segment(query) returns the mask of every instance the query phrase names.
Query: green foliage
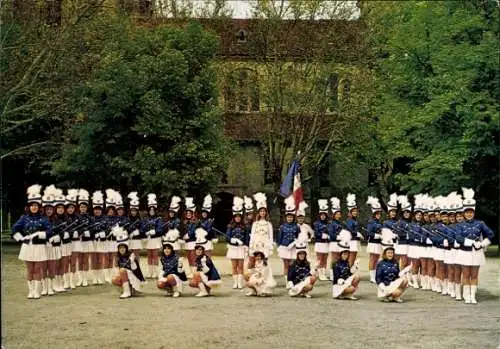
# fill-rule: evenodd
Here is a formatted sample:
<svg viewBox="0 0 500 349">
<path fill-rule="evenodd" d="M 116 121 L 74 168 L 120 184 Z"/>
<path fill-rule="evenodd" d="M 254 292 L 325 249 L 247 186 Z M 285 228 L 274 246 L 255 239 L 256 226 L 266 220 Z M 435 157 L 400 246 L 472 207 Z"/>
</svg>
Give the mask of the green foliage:
<svg viewBox="0 0 500 349">
<path fill-rule="evenodd" d="M 378 136 L 389 160 L 395 162 L 390 181 L 409 193 L 426 192 L 433 194 L 444 194 L 464 186 L 471 186 L 476 189 L 478 198 L 486 213 L 492 216 L 498 208 L 499 169 L 498 165 L 500 124 L 499 113 L 499 83 L 500 77 L 498 55 L 499 9 L 494 1 L 472 2 L 443 1 L 439 2 L 408 1 L 402 2 L 378 3 L 371 8 L 369 19 L 373 32 L 378 64 L 379 81 L 375 109 L 379 117 Z"/>
<path fill-rule="evenodd" d="M 205 192 L 218 183 L 226 164 L 227 145 L 223 138 L 223 126 L 216 106 L 217 94 L 215 75 L 209 64 L 216 52 L 218 43 L 217 38 L 204 32 L 200 25 L 192 23 L 184 29 L 168 28 L 148 29 L 124 27 L 103 50 L 99 64 L 77 97 L 81 100 L 82 121 L 75 124 L 70 131 L 71 143 L 64 147 L 61 159 L 54 163 L 53 172 L 75 185 L 88 186 L 116 186 L 156 192 L 161 196 L 174 192 L 195 194 Z"/>
</svg>

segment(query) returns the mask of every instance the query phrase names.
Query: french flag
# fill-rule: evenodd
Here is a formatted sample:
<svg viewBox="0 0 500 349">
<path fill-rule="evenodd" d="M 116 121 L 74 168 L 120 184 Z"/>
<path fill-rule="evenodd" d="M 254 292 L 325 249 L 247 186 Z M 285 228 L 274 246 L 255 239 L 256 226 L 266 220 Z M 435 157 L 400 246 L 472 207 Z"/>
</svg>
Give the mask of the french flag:
<svg viewBox="0 0 500 349">
<path fill-rule="evenodd" d="M 280 195 L 285 198 L 293 194 L 295 201 L 295 205 L 298 209 L 298 204 L 303 201 L 303 190 L 301 186 L 300 173 L 300 163 L 295 159 L 292 163 L 290 168 L 283 182 L 280 187 Z"/>
</svg>

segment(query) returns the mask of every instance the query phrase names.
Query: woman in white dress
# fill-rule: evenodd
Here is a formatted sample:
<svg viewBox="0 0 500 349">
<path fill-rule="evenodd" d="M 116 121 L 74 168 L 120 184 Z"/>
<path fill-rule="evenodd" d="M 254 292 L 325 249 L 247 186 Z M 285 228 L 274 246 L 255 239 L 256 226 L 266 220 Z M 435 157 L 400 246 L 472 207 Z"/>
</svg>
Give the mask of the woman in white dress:
<svg viewBox="0 0 500 349">
<path fill-rule="evenodd" d="M 269 296 L 272 294 L 272 290 L 277 284 L 273 276 L 271 268 L 268 264 L 267 260 L 262 252 L 256 251 L 253 255 L 255 263 L 254 268 L 248 270 L 245 276 L 247 282 L 246 286 L 251 290 L 245 296 Z"/>
<path fill-rule="evenodd" d="M 273 228 L 267 210 L 267 196 L 263 193 L 255 193 L 254 197 L 258 214 L 255 221 L 253 222 L 250 235 L 249 248 L 250 258 L 249 256 L 248 269 L 255 267 L 254 266 L 254 262 L 253 253 L 257 251 L 262 251 L 267 258 L 273 254 L 274 240 Z"/>
</svg>

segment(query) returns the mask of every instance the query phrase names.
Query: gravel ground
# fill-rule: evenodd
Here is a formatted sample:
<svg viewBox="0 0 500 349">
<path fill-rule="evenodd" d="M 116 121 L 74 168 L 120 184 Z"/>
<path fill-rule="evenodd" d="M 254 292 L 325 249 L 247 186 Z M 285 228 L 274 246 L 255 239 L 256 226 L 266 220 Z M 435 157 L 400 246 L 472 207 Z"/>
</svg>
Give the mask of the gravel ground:
<svg viewBox="0 0 500 349">
<path fill-rule="evenodd" d="M 2 276 L 3 295 L 2 304 L 2 341 L 5 349 L 69 349 L 92 348 L 115 349 L 150 348 L 158 349 L 175 348 L 229 348 L 233 349 L 274 348 L 382 348 L 386 346 L 392 348 L 500 348 L 500 258 L 488 258 L 487 263 L 480 271 L 479 305 L 467 305 L 429 291 L 409 290 L 404 296 L 405 304 L 384 303 L 377 300 L 375 286 L 363 281 L 357 294 L 361 299 L 355 302 L 330 299 L 330 283 L 322 282 L 313 291 L 313 299 L 291 298 L 285 294 L 282 277 L 278 277 L 279 286 L 272 298 L 251 298 L 243 296 L 245 291 L 232 290 L 230 277 L 224 275 L 222 288 L 216 291 L 215 296 L 200 299 L 193 297 L 197 290 L 187 288 L 187 292 L 179 299 L 166 298 L 155 286 L 155 282 L 149 281 L 144 288 L 144 296 L 123 300 L 117 299 L 121 291 L 111 286 L 90 286 L 36 301 L 26 299 L 23 262 L 17 260 L 17 248 L 7 248 L 3 251 Z M 214 261 L 223 275 L 230 272 L 229 261 L 217 256 Z M 273 272 L 278 275 L 282 268 L 279 259 L 272 259 Z M 367 280 L 366 259 L 364 253 L 361 258 L 363 280 Z"/>
</svg>

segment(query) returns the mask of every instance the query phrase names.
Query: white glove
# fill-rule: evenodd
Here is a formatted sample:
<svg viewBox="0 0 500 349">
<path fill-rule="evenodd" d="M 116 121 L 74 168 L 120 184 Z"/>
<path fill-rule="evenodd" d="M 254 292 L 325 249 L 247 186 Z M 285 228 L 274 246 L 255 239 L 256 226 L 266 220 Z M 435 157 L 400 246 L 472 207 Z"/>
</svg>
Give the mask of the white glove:
<svg viewBox="0 0 500 349">
<path fill-rule="evenodd" d="M 237 244 L 237 240 L 236 242 L 237 239 L 235 238 L 231 238 L 230 240 L 231 244 Z"/>
<path fill-rule="evenodd" d="M 131 268 L 132 270 L 136 270 L 137 269 L 137 265 L 134 259 L 132 259 L 131 262 Z"/>
<path fill-rule="evenodd" d="M 13 239 L 17 242 L 21 242 L 23 239 L 23 235 L 20 233 L 18 232 L 13 235 Z"/>
<path fill-rule="evenodd" d="M 287 248 L 289 250 L 293 249 L 293 248 L 295 245 L 295 241 L 294 241 L 288 245 Z"/>
<path fill-rule="evenodd" d="M 243 242 L 239 239 L 235 239 L 237 244 L 240 246 L 244 245 L 243 244 Z"/>
<path fill-rule="evenodd" d="M 51 239 L 53 243 L 59 243 L 61 240 L 59 235 L 54 235 Z"/>
<path fill-rule="evenodd" d="M 329 239 L 329 235 L 325 233 L 324 232 L 321 236 L 321 238 L 325 240 L 328 239 Z"/>
<path fill-rule="evenodd" d="M 481 243 L 482 247 L 486 249 L 491 243 L 491 241 L 487 238 L 485 238 Z"/>
<path fill-rule="evenodd" d="M 205 256 L 204 255 L 201 259 L 201 263 L 204 265 L 206 265 L 207 257 Z"/>
<path fill-rule="evenodd" d="M 374 236 L 375 239 L 381 239 L 382 237 L 382 235 L 378 233 L 375 233 Z"/>
<path fill-rule="evenodd" d="M 73 239 L 78 239 L 79 238 L 78 233 L 79 232 L 75 231 L 73 233 Z"/>
<path fill-rule="evenodd" d="M 345 281 L 345 280 L 341 278 L 337 280 L 337 284 L 339 285 L 343 285 Z"/>
<path fill-rule="evenodd" d="M 139 230 L 137 229 L 136 229 L 132 232 L 131 236 L 139 236 L 140 234 Z"/>
<path fill-rule="evenodd" d="M 183 264 L 181 259 L 179 259 L 178 262 L 177 272 L 180 273 L 184 272 L 183 271 Z"/>
<path fill-rule="evenodd" d="M 472 246 L 474 242 L 475 241 L 467 238 L 465 238 L 464 242 L 464 246 L 467 247 L 472 247 Z"/>
<path fill-rule="evenodd" d="M 212 239 L 212 243 L 215 244 L 219 243 L 218 242 L 218 240 L 219 239 L 216 238 Z"/>
<path fill-rule="evenodd" d="M 86 231 L 84 231 L 83 235 L 88 238 L 90 238 L 90 233 L 87 229 Z"/>
<path fill-rule="evenodd" d="M 426 238 L 426 244 L 431 245 L 432 243 L 431 239 L 430 238 Z"/>
<path fill-rule="evenodd" d="M 183 240 L 188 240 L 189 238 L 188 234 L 186 234 L 183 236 Z"/>
<path fill-rule="evenodd" d="M 354 264 L 350 269 L 350 271 L 353 275 L 358 269 L 358 265 Z"/>
<path fill-rule="evenodd" d="M 38 238 L 42 239 L 46 239 L 46 232 L 44 231 L 40 231 L 35 234 L 39 237 Z"/>
<path fill-rule="evenodd" d="M 460 244 L 456 241 L 454 241 L 454 248 L 459 248 L 460 246 Z"/>
<path fill-rule="evenodd" d="M 477 249 L 481 249 L 482 247 L 482 243 L 478 241 L 475 241 L 473 244 L 474 248 Z"/>
<path fill-rule="evenodd" d="M 363 235 L 359 232 L 357 232 L 356 235 L 359 239 L 363 240 L 364 239 Z"/>
<path fill-rule="evenodd" d="M 449 245 L 449 243 L 447 239 L 443 240 L 443 245 L 444 247 L 448 247 Z"/>
<path fill-rule="evenodd" d="M 209 267 L 205 264 L 202 265 L 202 270 L 204 274 L 208 273 L 210 271 Z"/>
<path fill-rule="evenodd" d="M 101 231 L 99 234 L 99 238 L 104 239 L 106 238 L 106 235 L 104 231 Z"/>
</svg>

